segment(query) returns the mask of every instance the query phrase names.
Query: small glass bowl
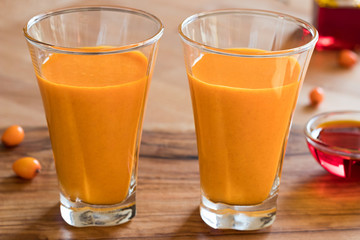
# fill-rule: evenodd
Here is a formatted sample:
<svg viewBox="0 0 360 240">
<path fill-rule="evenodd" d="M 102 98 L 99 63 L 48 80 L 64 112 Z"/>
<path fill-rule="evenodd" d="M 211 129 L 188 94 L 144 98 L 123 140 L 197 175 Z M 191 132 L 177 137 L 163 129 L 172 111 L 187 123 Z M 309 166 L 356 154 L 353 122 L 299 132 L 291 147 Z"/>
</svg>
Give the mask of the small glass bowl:
<svg viewBox="0 0 360 240">
<path fill-rule="evenodd" d="M 333 112 L 323 113 L 315 116 L 308 121 L 305 127 L 305 134 L 308 147 L 311 153 L 318 163 L 325 169 L 332 174 L 344 178 L 356 178 L 360 177 L 360 149 L 355 150 L 337 146 L 327 144 L 316 137 L 319 135 L 319 125 L 323 124 L 327 122 L 338 121 L 360 121 L 360 112 L 354 111 L 343 111 L 339 112 Z M 360 140 L 360 134 L 359 136 L 359 142 Z"/>
</svg>

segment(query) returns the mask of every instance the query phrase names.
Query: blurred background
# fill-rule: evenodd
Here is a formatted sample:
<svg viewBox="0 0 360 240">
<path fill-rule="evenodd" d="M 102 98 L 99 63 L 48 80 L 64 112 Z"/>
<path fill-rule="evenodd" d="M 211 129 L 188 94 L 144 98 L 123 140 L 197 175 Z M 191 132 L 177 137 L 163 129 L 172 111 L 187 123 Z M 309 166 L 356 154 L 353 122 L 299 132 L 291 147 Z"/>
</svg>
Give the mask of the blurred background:
<svg viewBox="0 0 360 240">
<path fill-rule="evenodd" d="M 183 61 L 182 47 L 177 31 L 178 24 L 187 17 L 198 12 L 226 8 L 251 8 L 269 10 L 285 13 L 301 18 L 309 22 L 313 21 L 314 4 L 312 0 L 244 0 L 240 1 L 226 0 L 196 0 L 190 1 L 156 0 L 34 0 L 0 0 L 0 119 L 1 128 L 14 124 L 19 124 L 25 126 L 42 126 L 46 125 L 40 96 L 22 28 L 31 17 L 39 13 L 55 9 L 73 6 L 94 5 L 111 5 L 122 6 L 140 9 L 154 14 L 162 20 L 165 27 L 165 32 L 161 41 L 150 90 L 143 129 L 188 131 L 194 130 L 192 111 L 186 74 Z M 340 67 L 337 61 L 338 51 L 315 51 L 307 73 L 294 116 L 294 124 L 303 126 L 308 119 L 313 115 L 320 112 L 340 110 L 360 110 L 359 97 L 360 68 L 356 66 L 350 69 Z M 318 86 L 322 87 L 325 92 L 325 100 L 317 107 L 310 106 L 308 96 L 311 89 Z"/>
</svg>

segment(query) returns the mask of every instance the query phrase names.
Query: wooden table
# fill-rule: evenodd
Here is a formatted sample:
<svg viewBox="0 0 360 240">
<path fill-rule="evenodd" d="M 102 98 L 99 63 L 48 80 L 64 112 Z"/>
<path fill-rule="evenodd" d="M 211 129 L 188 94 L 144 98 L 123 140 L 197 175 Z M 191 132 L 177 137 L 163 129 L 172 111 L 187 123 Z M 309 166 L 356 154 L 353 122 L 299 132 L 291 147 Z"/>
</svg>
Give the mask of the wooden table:
<svg viewBox="0 0 360 240">
<path fill-rule="evenodd" d="M 313 115 L 320 112 L 339 110 L 360 110 L 360 65 L 348 70 L 338 67 L 336 60 L 337 52 L 316 52 L 312 59 L 300 96 L 294 118 L 294 124 L 285 161 L 278 207 L 277 219 L 272 227 L 264 230 L 251 232 L 224 231 L 214 230 L 206 226 L 200 218 L 198 209 L 199 199 L 199 181 L 195 140 L 193 130 L 193 120 L 190 99 L 184 65 L 180 40 L 177 34 L 177 26 L 181 20 L 194 13 L 213 9 L 234 7 L 243 8 L 259 8 L 287 13 L 311 21 L 312 0 L 252 0 L 247 1 L 225 0 L 220 1 L 214 0 L 183 1 L 177 0 L 121 0 L 95 0 L 91 1 L 79 0 L 54 1 L 38 0 L 1 0 L 0 5 L 0 131 L 12 124 L 24 125 L 27 135 L 25 142 L 17 148 L 11 149 L 0 148 L 0 239 L 183 239 L 247 239 L 251 240 L 292 239 L 360 239 L 360 181 L 347 181 L 331 176 L 315 163 L 305 146 L 302 131 L 305 121 Z M 91 4 L 121 5 L 149 11 L 162 19 L 166 29 L 160 45 L 159 53 L 150 91 L 147 111 L 144 126 L 145 130 L 141 150 L 137 199 L 138 215 L 129 223 L 117 227 L 80 229 L 71 227 L 62 221 L 59 211 L 58 191 L 55 173 L 40 96 L 37 87 L 29 54 L 22 32 L 22 27 L 30 17 L 38 13 L 57 8 Z M 25 181 L 15 177 L 11 170 L 11 164 L 17 157 L 30 155 L 40 159 L 43 166 L 43 172 L 32 181 Z M 319 108 L 313 108 L 308 106 L 308 93 L 313 86 L 320 86 L 325 89 L 326 99 Z"/>
</svg>

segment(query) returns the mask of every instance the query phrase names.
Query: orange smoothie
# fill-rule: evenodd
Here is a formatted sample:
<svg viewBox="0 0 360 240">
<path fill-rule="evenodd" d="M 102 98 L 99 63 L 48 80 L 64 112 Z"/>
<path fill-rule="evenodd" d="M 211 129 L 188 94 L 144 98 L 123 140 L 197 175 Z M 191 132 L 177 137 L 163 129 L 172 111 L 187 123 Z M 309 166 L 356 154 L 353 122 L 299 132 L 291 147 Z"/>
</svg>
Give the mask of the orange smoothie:
<svg viewBox="0 0 360 240">
<path fill-rule="evenodd" d="M 41 67 L 42 77 L 37 75 L 39 85 L 44 103 L 59 183 L 63 193 L 73 201 L 80 201 L 92 204 L 114 204 L 122 202 L 127 197 L 131 179 L 136 169 L 137 160 L 138 142 L 141 132 L 142 118 L 149 79 L 147 69 L 148 60 L 142 53 L 135 51 L 119 54 L 93 55 L 51 54 Z"/>
<path fill-rule="evenodd" d="M 235 205 L 251 205 L 261 203 L 269 196 L 278 171 L 280 171 L 285 150 L 290 122 L 297 98 L 300 84 L 300 66 L 294 57 L 256 58 L 234 57 L 208 53 L 203 55 L 196 61 L 188 75 L 192 98 L 197 135 L 201 186 L 203 194 L 212 201 Z M 264 51 L 253 49 L 234 49 L 228 51 L 235 51 L 245 54 L 250 54 L 264 53 Z"/>
</svg>

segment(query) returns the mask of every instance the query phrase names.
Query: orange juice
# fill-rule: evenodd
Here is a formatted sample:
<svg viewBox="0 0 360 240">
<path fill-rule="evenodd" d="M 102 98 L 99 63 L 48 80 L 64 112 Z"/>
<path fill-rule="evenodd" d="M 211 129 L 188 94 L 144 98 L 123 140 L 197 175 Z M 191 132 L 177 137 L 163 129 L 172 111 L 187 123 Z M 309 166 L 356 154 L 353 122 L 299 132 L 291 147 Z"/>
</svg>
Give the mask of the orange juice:
<svg viewBox="0 0 360 240">
<path fill-rule="evenodd" d="M 208 53 L 203 55 L 196 61 L 188 75 L 192 98 L 197 135 L 201 186 L 204 195 L 213 202 L 219 202 L 234 205 L 251 205 L 261 203 L 269 196 L 278 171 L 281 171 L 281 166 L 286 144 L 291 118 L 297 98 L 300 82 L 300 66 L 294 57 L 264 57 L 260 58 L 252 57 L 235 57 Z M 255 55 L 264 51 L 253 49 L 234 49 L 229 51 Z"/>
<path fill-rule="evenodd" d="M 59 182 L 62 192 L 73 201 L 79 200 L 91 204 L 113 204 L 122 202 L 127 197 L 131 179 L 137 164 L 138 139 L 140 136 L 143 112 L 148 84 L 147 66 L 149 61 L 142 53 L 135 51 L 118 54 L 87 55 L 51 54 L 41 67 L 42 77 L 37 76 L 45 108 Z"/>
</svg>

